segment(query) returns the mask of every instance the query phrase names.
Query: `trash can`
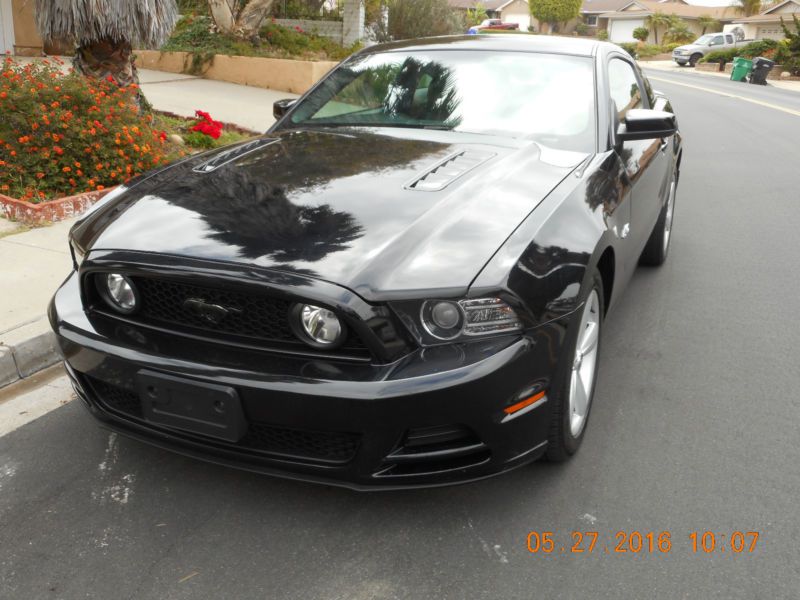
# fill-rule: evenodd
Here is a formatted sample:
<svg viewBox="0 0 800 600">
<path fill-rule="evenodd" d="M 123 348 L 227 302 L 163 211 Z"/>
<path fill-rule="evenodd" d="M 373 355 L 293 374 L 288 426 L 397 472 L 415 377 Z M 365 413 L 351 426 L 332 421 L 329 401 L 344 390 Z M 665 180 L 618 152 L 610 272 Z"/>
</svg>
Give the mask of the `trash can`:
<svg viewBox="0 0 800 600">
<path fill-rule="evenodd" d="M 767 85 L 767 76 L 775 64 L 775 62 L 771 60 L 761 57 L 753 59 L 753 69 L 749 79 L 751 84 Z"/>
<path fill-rule="evenodd" d="M 731 73 L 730 80 L 744 82 L 748 74 L 752 72 L 753 68 L 753 63 L 751 60 L 741 57 L 735 57 L 733 61 L 733 67 Z"/>
</svg>

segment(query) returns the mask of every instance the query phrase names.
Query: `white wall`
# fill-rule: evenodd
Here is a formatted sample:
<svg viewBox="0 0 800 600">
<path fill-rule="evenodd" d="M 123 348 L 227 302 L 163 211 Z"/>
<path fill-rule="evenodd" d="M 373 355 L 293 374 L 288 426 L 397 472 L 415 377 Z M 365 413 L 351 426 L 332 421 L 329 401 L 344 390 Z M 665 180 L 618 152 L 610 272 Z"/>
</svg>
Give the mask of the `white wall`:
<svg viewBox="0 0 800 600">
<path fill-rule="evenodd" d="M 13 52 L 14 40 L 12 9 L 11 0 L 0 0 L 0 54 L 7 52 Z"/>
</svg>

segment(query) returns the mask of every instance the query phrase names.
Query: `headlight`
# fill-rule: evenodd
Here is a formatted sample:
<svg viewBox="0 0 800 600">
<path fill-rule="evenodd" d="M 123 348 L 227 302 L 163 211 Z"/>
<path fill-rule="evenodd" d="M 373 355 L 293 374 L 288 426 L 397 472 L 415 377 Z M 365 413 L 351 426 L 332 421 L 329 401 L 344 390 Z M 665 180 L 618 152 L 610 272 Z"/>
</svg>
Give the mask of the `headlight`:
<svg viewBox="0 0 800 600">
<path fill-rule="evenodd" d="M 305 304 L 298 304 L 293 307 L 290 316 L 292 329 L 299 338 L 310 346 L 321 349 L 332 349 L 341 345 L 346 337 L 346 326 L 339 319 L 334 312 L 326 308 Z"/>
<path fill-rule="evenodd" d="M 125 314 L 133 313 L 138 307 L 139 303 L 138 291 L 133 283 L 127 276 L 115 273 L 108 273 L 96 275 L 96 284 L 99 292 L 102 297 L 109 306 L 118 312 Z"/>
<path fill-rule="evenodd" d="M 505 333 L 512 333 L 523 329 L 522 321 L 512 307 L 499 297 L 458 300 L 425 300 L 420 307 L 418 303 L 418 321 L 412 319 L 414 302 L 391 303 L 412 334 L 423 344 L 439 341 L 446 341 Z"/>
</svg>

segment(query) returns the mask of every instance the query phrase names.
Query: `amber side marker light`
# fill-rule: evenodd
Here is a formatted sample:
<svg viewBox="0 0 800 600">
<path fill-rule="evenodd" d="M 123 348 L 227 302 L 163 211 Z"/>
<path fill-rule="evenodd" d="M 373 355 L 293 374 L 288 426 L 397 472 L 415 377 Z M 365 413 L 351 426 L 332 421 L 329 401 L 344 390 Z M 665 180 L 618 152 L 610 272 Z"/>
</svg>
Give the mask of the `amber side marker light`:
<svg viewBox="0 0 800 600">
<path fill-rule="evenodd" d="M 527 407 L 541 399 L 545 396 L 546 392 L 543 390 L 515 404 L 505 408 L 504 411 L 507 414 L 513 414 Z"/>
</svg>

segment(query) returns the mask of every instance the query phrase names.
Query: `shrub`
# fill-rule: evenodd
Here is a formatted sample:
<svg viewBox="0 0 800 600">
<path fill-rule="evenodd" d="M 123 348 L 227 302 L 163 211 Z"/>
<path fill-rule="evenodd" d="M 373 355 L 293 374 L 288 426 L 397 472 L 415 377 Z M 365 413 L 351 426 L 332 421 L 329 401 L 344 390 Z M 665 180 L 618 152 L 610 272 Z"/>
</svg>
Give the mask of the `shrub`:
<svg viewBox="0 0 800 600">
<path fill-rule="evenodd" d="M 720 50 L 711 52 L 703 57 L 699 62 L 714 62 L 723 64 L 733 61 L 734 57 L 740 56 L 740 50 L 735 48 L 727 50 Z"/>
<path fill-rule="evenodd" d="M 607 30 L 599 30 L 597 34 L 597 38 L 602 41 L 607 41 L 609 36 Z"/>
<path fill-rule="evenodd" d="M 738 55 L 748 58 L 752 58 L 762 56 L 766 56 L 769 54 L 775 55 L 774 54 L 779 44 L 778 41 L 770 39 L 761 40 L 752 42 L 740 48 Z"/>
<path fill-rule="evenodd" d="M 636 53 L 638 58 L 649 58 L 661 54 L 662 50 L 661 46 L 657 45 L 648 44 L 639 45 L 636 49 Z"/>
<path fill-rule="evenodd" d="M 166 161 L 163 147 L 166 134 L 154 128 L 152 116 L 141 112 L 136 103 L 138 92 L 137 86 L 120 88 L 110 81 L 90 81 L 72 72 L 66 75 L 61 72 L 59 64 L 43 61 L 23 66 L 6 56 L 0 70 L 0 180 L 0 192 L 34 202 L 87 191 L 98 190 L 121 183 Z"/>
<path fill-rule="evenodd" d="M 645 43 L 649 36 L 649 29 L 645 27 L 638 27 L 633 30 L 632 34 L 633 38 Z"/>
<path fill-rule="evenodd" d="M 464 28 L 463 19 L 452 9 L 446 0 L 388 0 L 386 5 L 388 9 L 388 28 L 384 27 L 382 23 L 376 28 L 375 35 L 378 41 L 399 40 L 430 36 L 445 35 L 462 32 Z"/>
<path fill-rule="evenodd" d="M 621 47 L 632 57 L 636 59 L 637 55 L 638 44 L 633 42 L 624 42 L 617 44 Z"/>
<path fill-rule="evenodd" d="M 250 56 L 294 57 L 342 60 L 358 49 L 358 44 L 348 48 L 342 46 L 331 39 L 297 28 L 284 27 L 272 21 L 260 29 L 258 37 L 248 40 L 243 40 L 234 36 L 214 31 L 210 17 L 189 15 L 181 19 L 170 38 L 161 50 L 170 51 L 185 51 L 193 53 L 197 58 L 192 70 L 196 72 L 201 71 L 204 63 L 209 61 L 215 54 Z"/>
<path fill-rule="evenodd" d="M 662 45 L 662 51 L 665 53 L 672 53 L 675 49 L 683 44 L 679 42 L 672 42 L 674 43 L 669 43 Z"/>
<path fill-rule="evenodd" d="M 590 30 L 590 28 L 586 23 L 580 22 L 576 25 L 576 30 L 577 34 L 581 36 L 585 36 L 589 34 Z"/>
</svg>

